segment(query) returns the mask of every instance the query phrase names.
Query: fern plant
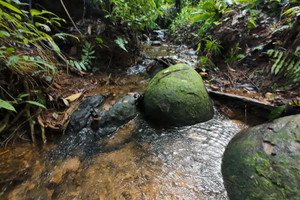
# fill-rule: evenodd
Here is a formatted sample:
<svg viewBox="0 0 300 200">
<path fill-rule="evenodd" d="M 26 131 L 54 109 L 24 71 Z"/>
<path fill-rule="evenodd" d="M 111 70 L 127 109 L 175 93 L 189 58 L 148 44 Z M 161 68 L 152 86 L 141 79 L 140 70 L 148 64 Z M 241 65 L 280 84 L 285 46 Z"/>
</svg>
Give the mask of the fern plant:
<svg viewBox="0 0 300 200">
<path fill-rule="evenodd" d="M 295 85 L 295 86 L 299 85 L 300 79 L 300 61 L 299 57 L 295 54 L 290 53 L 282 51 L 272 49 L 267 51 L 267 53 L 271 59 L 275 61 L 271 68 L 271 73 L 275 75 L 276 76 L 283 75 L 286 81 L 286 86 L 291 86 Z"/>
<path fill-rule="evenodd" d="M 90 43 L 86 41 L 83 45 L 82 48 L 83 53 L 80 61 L 72 60 L 68 60 L 68 63 L 72 66 L 79 70 L 80 71 L 85 71 L 90 70 L 92 69 L 94 73 L 96 69 L 94 68 L 92 68 L 92 63 L 95 58 L 97 58 L 93 55 L 95 54 L 94 46 Z"/>
</svg>

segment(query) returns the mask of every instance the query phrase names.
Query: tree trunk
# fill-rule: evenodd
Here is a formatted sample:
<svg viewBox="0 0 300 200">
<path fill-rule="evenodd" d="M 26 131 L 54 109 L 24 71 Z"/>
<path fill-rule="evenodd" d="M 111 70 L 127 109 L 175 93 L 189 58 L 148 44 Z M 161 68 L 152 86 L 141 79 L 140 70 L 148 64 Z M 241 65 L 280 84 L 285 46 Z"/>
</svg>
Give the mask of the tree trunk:
<svg viewBox="0 0 300 200">
<path fill-rule="evenodd" d="M 175 0 L 175 6 L 178 14 L 179 13 L 181 12 L 181 0 Z"/>
</svg>

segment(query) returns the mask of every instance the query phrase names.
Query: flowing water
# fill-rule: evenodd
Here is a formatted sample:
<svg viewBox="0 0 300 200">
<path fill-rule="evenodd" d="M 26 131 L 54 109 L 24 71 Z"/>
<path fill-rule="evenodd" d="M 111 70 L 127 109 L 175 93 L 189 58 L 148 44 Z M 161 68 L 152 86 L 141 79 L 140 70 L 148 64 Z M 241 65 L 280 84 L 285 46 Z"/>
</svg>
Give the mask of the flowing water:
<svg viewBox="0 0 300 200">
<path fill-rule="evenodd" d="M 222 155 L 230 139 L 242 128 L 242 124 L 228 119 L 216 111 L 214 118 L 207 122 L 179 128 L 169 129 L 156 128 L 147 123 L 141 114 L 132 121 L 107 138 L 87 143 L 88 131 L 82 139 L 84 145 L 78 147 L 70 155 L 55 145 L 50 145 L 43 147 L 33 147 L 27 144 L 11 149 L 6 153 L 0 154 L 0 199 L 42 199 L 93 199 L 106 200 L 118 199 L 228 199 L 223 183 L 221 171 L 221 165 Z M 93 93 L 104 93 L 112 90 L 117 94 L 116 98 L 123 96 L 128 92 L 143 92 L 148 81 L 140 76 L 133 75 L 126 79 L 126 85 L 117 87 L 106 86 L 98 89 Z M 67 145 L 71 137 L 65 136 L 60 143 Z M 134 66 L 131 72 L 135 70 L 138 66 Z"/>
</svg>

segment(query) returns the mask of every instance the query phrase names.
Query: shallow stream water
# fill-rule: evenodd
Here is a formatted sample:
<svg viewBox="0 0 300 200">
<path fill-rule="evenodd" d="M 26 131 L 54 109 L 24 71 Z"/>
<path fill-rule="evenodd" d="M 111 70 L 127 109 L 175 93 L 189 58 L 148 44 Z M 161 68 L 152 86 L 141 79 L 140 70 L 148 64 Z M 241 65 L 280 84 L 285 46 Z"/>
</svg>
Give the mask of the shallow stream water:
<svg viewBox="0 0 300 200">
<path fill-rule="evenodd" d="M 85 151 L 86 146 L 78 147 L 71 155 L 59 150 L 56 145 L 49 145 L 42 148 L 26 144 L 8 150 L 9 152 L 0 156 L 0 199 L 10 199 L 15 200 L 22 199 L 97 199 L 101 200 L 124 199 L 228 199 L 223 183 L 221 171 L 221 165 L 222 155 L 228 142 L 242 128 L 243 124 L 228 119 L 216 111 L 214 118 L 207 122 L 179 128 L 169 129 L 156 128 L 147 123 L 141 114 L 132 121 L 107 138 L 91 143 L 101 148 L 96 151 Z M 104 93 L 112 91 L 116 94 L 115 100 L 129 92 L 143 92 L 149 80 L 140 76 L 132 75 L 124 79 L 125 85 L 116 87 L 107 86 L 96 89 L 93 93 Z M 68 145 L 68 136 L 62 138 Z"/>
</svg>

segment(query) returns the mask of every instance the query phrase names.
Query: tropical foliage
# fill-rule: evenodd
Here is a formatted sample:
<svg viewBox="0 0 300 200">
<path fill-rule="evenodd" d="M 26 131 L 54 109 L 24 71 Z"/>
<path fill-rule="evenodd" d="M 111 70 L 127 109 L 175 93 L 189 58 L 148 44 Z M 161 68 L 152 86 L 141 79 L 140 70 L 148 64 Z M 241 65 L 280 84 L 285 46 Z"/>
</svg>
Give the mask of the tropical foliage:
<svg viewBox="0 0 300 200">
<path fill-rule="evenodd" d="M 28 12 L 20 8 L 25 4 L 18 1 L 6 1 L 0 0 L 0 68 L 2 82 L 0 88 L 0 102 L 1 118 L 3 118 L 2 124 L 0 132 L 4 131 L 9 125 L 9 119 L 14 117 L 14 119 L 26 116 L 31 128 L 32 140 L 35 140 L 33 132 L 34 118 L 39 114 L 30 107 L 38 107 L 46 109 L 45 99 L 42 94 L 43 90 L 38 82 L 44 82 L 47 86 L 51 83 L 56 74 L 56 67 L 52 60 L 55 54 L 62 57 L 60 49 L 53 39 L 64 39 L 68 34 L 61 33 L 50 35 L 51 27 L 60 26 L 64 20 L 53 13 L 45 10 L 41 11 L 33 9 Z M 34 22 L 30 19 L 33 17 L 39 19 L 39 22 Z M 12 111 L 18 113 L 17 117 L 10 111 Z M 10 112 L 3 112 L 3 109 L 8 111 Z M 8 138 L 3 142 L 7 142 Z"/>
<path fill-rule="evenodd" d="M 155 20 L 156 20 L 158 16 L 163 14 L 161 10 L 162 0 L 110 0 L 110 2 L 114 4 L 112 11 L 111 10 L 107 16 L 108 17 L 115 20 L 119 19 L 122 23 L 126 23 L 130 26 L 134 28 L 136 30 L 142 30 L 146 27 L 153 29 L 156 25 Z"/>
</svg>

